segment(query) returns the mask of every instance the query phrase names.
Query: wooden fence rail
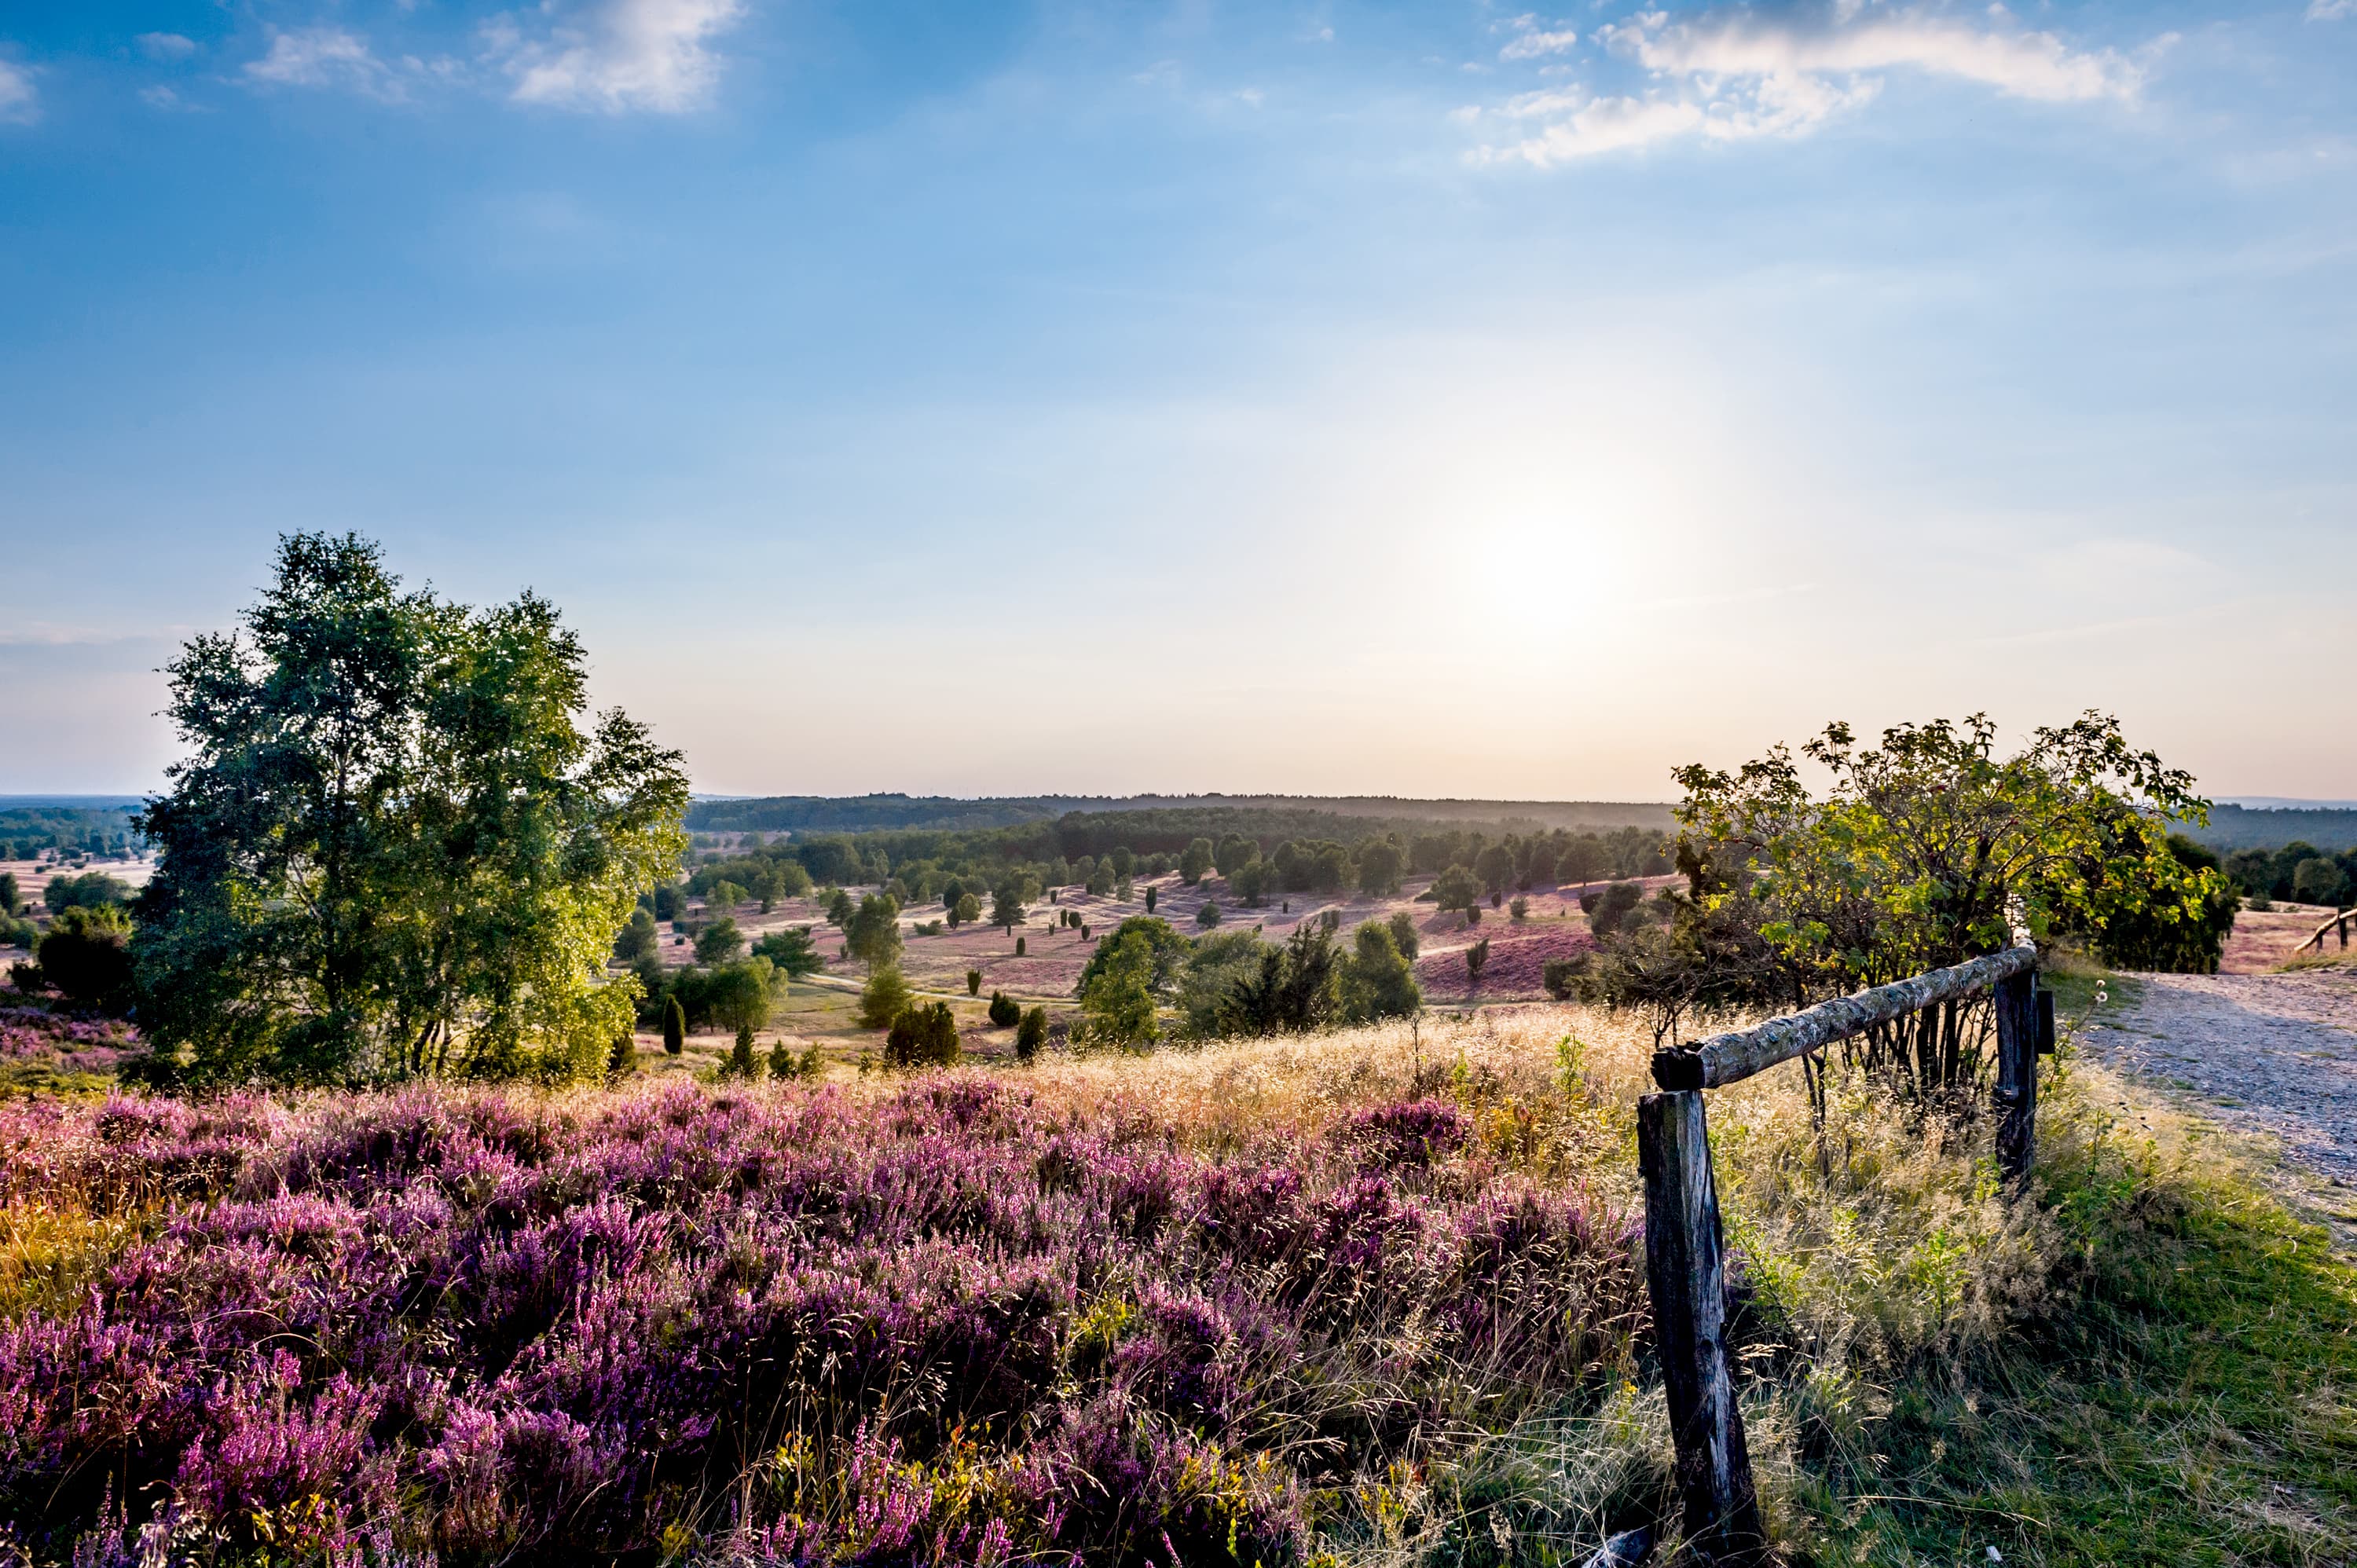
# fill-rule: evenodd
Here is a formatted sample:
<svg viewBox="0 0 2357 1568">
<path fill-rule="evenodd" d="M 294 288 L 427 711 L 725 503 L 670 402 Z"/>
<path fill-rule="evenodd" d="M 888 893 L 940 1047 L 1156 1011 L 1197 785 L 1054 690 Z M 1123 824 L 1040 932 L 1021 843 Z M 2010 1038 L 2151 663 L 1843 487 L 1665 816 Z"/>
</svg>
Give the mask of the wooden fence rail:
<svg viewBox="0 0 2357 1568">
<path fill-rule="evenodd" d="M 2017 1189 L 2026 1177 L 2034 1155 L 2037 1054 L 2053 1046 L 2052 994 L 2036 987 L 2037 952 L 2027 933 L 2016 929 L 2013 947 L 1993 954 L 1654 1055 L 1652 1070 L 1661 1091 L 1640 1098 L 1639 1155 L 1646 1197 L 1646 1247 L 1649 1284 L 1676 1454 L 1675 1476 L 1686 1538 L 1695 1554 L 1707 1563 L 1738 1565 L 1761 1562 L 1767 1547 L 1724 1337 L 1727 1305 L 1722 1234 L 1702 1094 L 1927 1008 L 1992 991 L 1999 1058 L 1992 1098 L 1999 1112 L 1996 1144 L 2001 1174 Z"/>
<path fill-rule="evenodd" d="M 2323 951 L 2323 941 L 2327 934 L 2337 931 L 2339 946 L 2345 950 L 2349 944 L 2349 926 L 2352 919 L 2357 918 L 2357 908 L 2340 910 L 2321 922 L 2311 934 L 2292 950 L 2296 954 L 2314 946 L 2320 956 Z"/>
</svg>

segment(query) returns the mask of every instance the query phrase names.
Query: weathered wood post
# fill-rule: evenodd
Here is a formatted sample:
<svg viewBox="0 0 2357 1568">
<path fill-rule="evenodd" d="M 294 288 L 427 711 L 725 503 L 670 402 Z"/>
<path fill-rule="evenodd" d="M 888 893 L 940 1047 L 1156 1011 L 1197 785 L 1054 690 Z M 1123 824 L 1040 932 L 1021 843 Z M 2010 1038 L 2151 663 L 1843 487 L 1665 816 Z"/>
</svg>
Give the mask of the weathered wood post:
<svg viewBox="0 0 2357 1568">
<path fill-rule="evenodd" d="M 2007 1183 L 2018 1185 L 2027 1177 L 2034 1156 L 2037 1056 L 2040 1034 L 2040 1015 L 2034 971 L 2001 979 L 1993 989 L 1999 1058 L 1994 1097 L 1999 1114 L 1996 1143 L 2000 1171 Z"/>
<path fill-rule="evenodd" d="M 1639 1101 L 1639 1153 L 1647 1206 L 1646 1247 L 1649 1281 L 1676 1455 L 1675 1469 L 1685 1530 L 1697 1554 L 1712 1563 L 1749 1564 L 1763 1557 L 1766 1542 L 1725 1346 L 1726 1295 L 1721 1231 L 1701 1091 L 1688 1089 L 1643 1095 Z"/>
</svg>

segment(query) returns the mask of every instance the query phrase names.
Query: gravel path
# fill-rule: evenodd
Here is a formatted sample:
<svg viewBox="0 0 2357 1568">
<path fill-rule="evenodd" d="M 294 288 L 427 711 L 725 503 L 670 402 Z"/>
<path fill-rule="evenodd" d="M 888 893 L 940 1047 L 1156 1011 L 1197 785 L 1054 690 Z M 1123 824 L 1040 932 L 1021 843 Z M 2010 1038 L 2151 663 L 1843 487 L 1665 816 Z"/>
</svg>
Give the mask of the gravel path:
<svg viewBox="0 0 2357 1568">
<path fill-rule="evenodd" d="M 2285 974 L 2137 975 L 2141 993 L 2132 1007 L 2115 1004 L 2080 1036 L 2083 1045 L 2103 1059 L 2199 1096 L 2212 1118 L 2238 1129 L 2268 1134 L 2281 1141 L 2287 1161 L 2343 1189 L 2357 1189 L 2357 972 L 2319 970 Z"/>
</svg>

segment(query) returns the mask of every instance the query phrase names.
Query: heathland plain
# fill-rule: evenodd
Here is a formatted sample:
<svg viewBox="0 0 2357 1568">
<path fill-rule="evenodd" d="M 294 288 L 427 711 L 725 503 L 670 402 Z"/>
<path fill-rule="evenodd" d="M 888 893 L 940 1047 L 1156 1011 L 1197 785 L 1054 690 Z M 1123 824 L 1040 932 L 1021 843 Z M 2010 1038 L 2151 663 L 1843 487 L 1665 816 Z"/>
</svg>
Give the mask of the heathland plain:
<svg viewBox="0 0 2357 1568">
<path fill-rule="evenodd" d="M 1833 782 L 1812 788 L 1784 747 L 1731 770 L 1683 767 L 1671 824 L 1294 801 L 1029 802 L 1019 814 L 857 823 L 858 802 L 773 828 L 694 816 L 682 762 L 623 714 L 587 714 L 583 650 L 544 600 L 477 610 L 397 590 L 365 541 L 297 536 L 239 637 L 197 638 L 171 671 L 187 756 L 120 843 L 76 819 L 0 892 L 38 945 L 11 969 L 0 1046 L 0 1562 L 36 1563 L 1354 1564 L 1562 1563 L 1637 1530 L 1665 1563 L 1686 1552 L 1648 1280 L 1634 1113 L 1660 1045 L 1996 950 L 2026 923 L 2060 1021 L 2027 1182 L 1998 1179 L 1986 1015 L 1966 1006 L 1712 1093 L 1712 1148 L 1732 1270 L 1727 1336 L 1776 1562 L 2341 1563 L 2357 1537 L 2357 1271 L 2280 1182 L 2276 1153 L 2104 1068 L 2091 1048 L 2152 980 L 2274 963 L 2347 882 L 2348 857 L 2298 842 L 2221 856 L 2175 829 L 2207 814 L 2195 785 L 2095 713 L 2006 750 L 1986 718 L 1894 726 L 1869 744 L 1835 724 L 1801 747 Z M 2348 980 L 2340 950 L 2301 961 L 2318 983 Z"/>
</svg>

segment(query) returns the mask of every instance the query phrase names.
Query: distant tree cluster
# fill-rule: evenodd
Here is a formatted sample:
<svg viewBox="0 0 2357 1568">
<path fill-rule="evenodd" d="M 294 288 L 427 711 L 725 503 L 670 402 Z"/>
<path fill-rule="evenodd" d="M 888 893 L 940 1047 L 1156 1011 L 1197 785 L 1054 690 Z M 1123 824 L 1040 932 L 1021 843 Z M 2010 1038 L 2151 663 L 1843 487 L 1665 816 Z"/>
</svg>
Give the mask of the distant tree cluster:
<svg viewBox="0 0 2357 1568">
<path fill-rule="evenodd" d="M 2224 857 L 2223 874 L 2244 896 L 2255 900 L 2344 907 L 2357 900 L 2357 847 L 2334 854 L 2298 840 L 2274 850 L 2239 849 Z M 2200 848 L 2188 842 L 2187 850 Z"/>
</svg>

